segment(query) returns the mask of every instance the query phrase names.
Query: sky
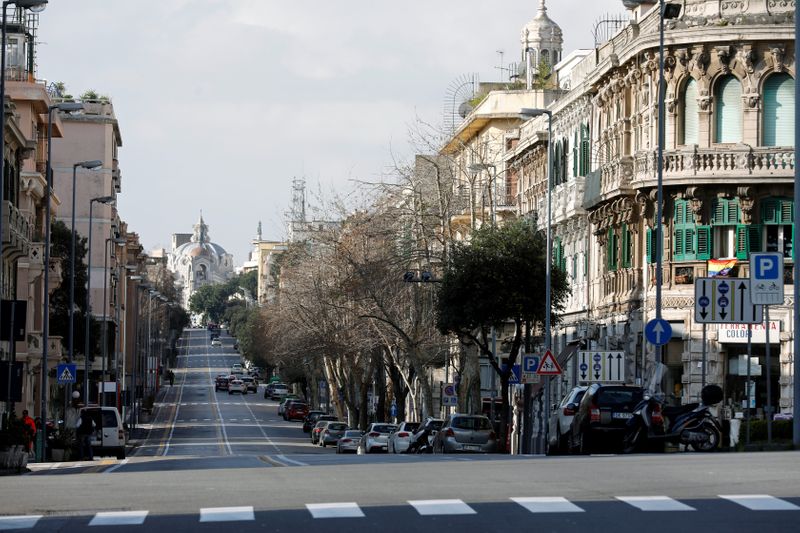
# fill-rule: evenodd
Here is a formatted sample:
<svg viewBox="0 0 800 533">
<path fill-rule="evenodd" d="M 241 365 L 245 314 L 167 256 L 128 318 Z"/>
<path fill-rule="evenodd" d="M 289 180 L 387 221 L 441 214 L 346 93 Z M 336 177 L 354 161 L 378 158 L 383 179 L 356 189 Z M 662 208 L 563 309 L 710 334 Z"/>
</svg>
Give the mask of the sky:
<svg viewBox="0 0 800 533">
<path fill-rule="evenodd" d="M 123 188 L 118 198 L 120 216 L 140 238 L 145 250 L 170 246 L 172 233 L 189 233 L 202 212 L 211 239 L 233 254 L 236 266 L 246 261 L 260 220 L 263 239 L 283 239 L 293 177 L 306 179 L 309 199 L 315 191 L 348 191 L 356 181 L 380 181 L 389 175 L 396 159 L 409 160 L 414 156 L 407 132 L 417 120 L 440 125 L 448 89 L 463 75 L 477 74 L 481 81 L 500 81 L 500 67 L 520 59 L 520 31 L 536 14 L 540 0 L 489 2 L 482 0 L 307 0 L 300 2 L 269 0 L 52 0 L 40 17 L 37 57 L 39 79 L 64 82 L 69 93 L 77 96 L 90 89 L 111 98 L 124 142 L 119 152 Z M 548 15 L 561 26 L 564 36 L 563 56 L 576 49 L 594 47 L 592 29 L 607 14 L 625 14 L 621 0 L 548 0 Z"/>
</svg>

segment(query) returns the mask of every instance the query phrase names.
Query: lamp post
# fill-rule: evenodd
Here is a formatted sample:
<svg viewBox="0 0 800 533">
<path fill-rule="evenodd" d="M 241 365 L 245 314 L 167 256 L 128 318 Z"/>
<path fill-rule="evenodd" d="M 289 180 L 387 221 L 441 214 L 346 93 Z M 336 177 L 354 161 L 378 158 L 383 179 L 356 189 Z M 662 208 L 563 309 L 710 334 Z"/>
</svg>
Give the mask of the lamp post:
<svg viewBox="0 0 800 533">
<path fill-rule="evenodd" d="M 108 356 L 107 343 L 107 309 L 108 305 L 107 298 L 108 269 L 109 243 L 119 245 L 124 244 L 128 241 L 124 239 L 112 237 L 107 237 L 104 242 L 104 261 L 103 276 L 104 280 L 103 287 L 103 294 L 102 337 L 102 355 L 103 359 L 102 363 L 101 386 L 101 406 L 105 406 L 105 385 L 107 361 Z"/>
<path fill-rule="evenodd" d="M 91 275 L 92 263 L 91 259 L 92 241 L 93 213 L 93 206 L 95 202 L 113 206 L 115 199 L 111 196 L 91 198 L 89 208 L 89 221 L 87 253 L 87 275 L 86 296 L 85 337 L 85 366 L 84 387 L 85 403 L 88 404 L 89 396 L 89 364 L 90 342 L 91 299 Z"/>
<path fill-rule="evenodd" d="M 797 306 L 800 301 L 800 254 L 793 249 L 794 255 L 794 269 L 793 282 L 794 310 L 793 335 L 794 339 L 793 348 L 793 442 L 795 449 L 800 448 L 800 365 L 797 360 L 800 355 L 800 314 L 798 314 Z M 794 176 L 794 218 L 793 235 L 798 235 L 799 226 L 798 222 L 798 206 L 800 206 L 800 170 L 795 163 Z M 795 13 L 795 58 L 800 57 L 800 20 Z M 800 149 L 798 149 L 798 139 L 800 139 L 800 124 L 795 118 L 795 162 L 800 156 Z M 795 102 L 800 101 L 800 87 L 795 81 Z"/>
<path fill-rule="evenodd" d="M 548 119 L 547 173 L 546 196 L 546 266 L 545 301 L 545 347 L 547 351 L 551 350 L 551 302 L 552 250 L 551 225 L 551 191 L 553 183 L 552 172 L 552 112 L 546 109 L 538 108 L 522 108 L 520 112 L 520 117 L 526 120 L 545 115 Z M 545 376 L 545 398 L 544 407 L 545 413 L 544 421 L 549 420 L 550 398 L 550 378 Z M 546 432 L 549 424 L 544 423 L 545 432 L 540 432 L 540 441 L 539 448 L 543 453 L 546 442 Z M 527 401 L 525 407 L 527 410 Z"/>
<path fill-rule="evenodd" d="M 72 190 L 71 237 L 70 260 L 70 271 L 69 275 L 70 279 L 69 312 L 68 349 L 68 360 L 71 364 L 74 354 L 74 320 L 75 298 L 75 220 L 76 198 L 76 186 L 77 170 L 79 167 L 87 169 L 94 169 L 102 166 L 102 161 L 96 160 L 77 162 L 73 165 Z M 84 104 L 79 104 L 82 109 Z"/>
<path fill-rule="evenodd" d="M 49 334 L 49 275 L 51 220 L 52 172 L 52 128 L 53 110 L 60 110 L 68 112 L 82 109 L 84 105 L 77 103 L 62 103 L 48 106 L 47 137 L 47 151 L 45 175 L 46 184 L 44 193 L 45 209 L 43 224 L 45 229 L 45 235 L 43 265 L 43 283 L 44 287 L 43 302 L 41 378 L 40 397 L 40 415 L 42 422 L 42 430 L 38 432 L 39 438 L 37 445 L 39 449 L 38 458 L 43 461 L 46 455 L 47 387 L 47 365 Z M 5 26 L 5 13 L 6 3 L 3 3 L 3 23 Z M 5 39 L 3 36 L 3 46 L 2 57 L 5 58 Z M 0 79 L 4 84 L 5 74 L 4 67 Z M 4 130 L 4 117 L 0 123 L 0 130 Z M 2 202 L 0 202 L 0 222 L 2 219 Z M 0 268 L 0 283 L 2 280 L 2 268 Z M 4 99 L 0 104 L 0 108 L 4 108 Z M 4 160 L 4 154 L 0 154 L 0 161 Z M 0 176 L 4 171 L 0 169 Z M 0 235 L 3 230 L 0 226 Z"/>
<path fill-rule="evenodd" d="M 125 334 L 120 336 L 123 348 L 121 389 L 123 398 L 125 400 L 126 382 L 127 352 L 127 327 L 128 321 L 126 316 L 124 320 L 125 326 Z M 128 273 L 135 272 L 135 267 L 126 265 L 124 269 L 126 273 L 124 288 L 124 297 L 123 304 L 127 314 L 128 287 L 127 282 L 132 281 L 137 282 L 143 280 L 143 276 L 134 274 L 128 275 Z M 122 405 L 122 412 L 123 420 L 125 420 L 126 410 L 126 401 Z M 134 316 L 134 321 L 138 323 L 138 317 Z M 135 375 L 135 355 L 134 358 L 134 370 L 133 374 Z M 135 343 L 135 334 L 134 341 Z"/>
<path fill-rule="evenodd" d="M 664 95 L 665 91 L 664 74 L 664 20 L 676 18 L 680 15 L 681 5 L 677 4 L 667 3 L 663 0 L 659 0 L 659 70 L 657 104 L 658 113 L 657 122 L 657 164 L 656 231 L 654 252 L 656 259 L 656 289 L 655 304 L 656 320 L 662 319 L 663 243 L 663 226 L 662 222 L 663 204 L 663 149 L 665 142 L 665 130 Z M 659 344 L 655 349 L 655 362 L 659 364 L 662 360 L 662 348 Z M 625 0 L 630 7 L 652 2 L 647 0 Z"/>
</svg>

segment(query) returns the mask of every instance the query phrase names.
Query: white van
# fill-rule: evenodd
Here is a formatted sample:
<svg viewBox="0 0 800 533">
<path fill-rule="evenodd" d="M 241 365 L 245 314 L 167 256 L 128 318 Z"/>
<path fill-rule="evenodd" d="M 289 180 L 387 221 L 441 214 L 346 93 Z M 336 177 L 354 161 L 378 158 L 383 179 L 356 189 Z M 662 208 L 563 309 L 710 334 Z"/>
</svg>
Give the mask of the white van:
<svg viewBox="0 0 800 533">
<path fill-rule="evenodd" d="M 94 421 L 96 430 L 91 440 L 93 455 L 97 456 L 108 455 L 115 455 L 117 459 L 125 459 L 126 455 L 126 428 L 116 407 L 110 406 L 89 406 L 81 409 L 81 412 L 87 411 Z"/>
</svg>

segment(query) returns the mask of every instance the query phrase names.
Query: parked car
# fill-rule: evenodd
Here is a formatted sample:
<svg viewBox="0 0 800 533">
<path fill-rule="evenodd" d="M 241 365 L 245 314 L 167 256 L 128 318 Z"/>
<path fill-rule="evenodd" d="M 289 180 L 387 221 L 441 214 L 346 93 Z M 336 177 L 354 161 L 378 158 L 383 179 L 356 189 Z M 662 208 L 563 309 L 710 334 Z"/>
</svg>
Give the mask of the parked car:
<svg viewBox="0 0 800 533">
<path fill-rule="evenodd" d="M 548 454 L 566 453 L 569 451 L 570 431 L 572 420 L 588 386 L 576 386 L 563 399 L 560 403 L 553 406 L 553 410 L 549 422 Z"/>
<path fill-rule="evenodd" d="M 319 439 L 319 443 L 323 448 L 330 444 L 330 445 L 337 444 L 339 439 L 342 438 L 348 427 L 346 423 L 342 422 L 331 421 L 320 433 Z"/>
<path fill-rule="evenodd" d="M 225 374 L 221 374 L 216 376 L 215 381 L 215 391 L 224 391 L 228 390 L 229 376 Z"/>
<path fill-rule="evenodd" d="M 247 388 L 248 392 L 251 391 L 257 394 L 258 390 L 258 383 L 256 379 L 251 376 L 243 376 L 239 378 L 245 383 Z"/>
<path fill-rule="evenodd" d="M 222 345 L 222 343 L 220 339 L 219 338 L 215 338 L 211 340 L 211 346 L 214 347 L 221 347 Z"/>
<path fill-rule="evenodd" d="M 378 451 L 386 452 L 388 448 L 388 438 L 391 433 L 396 430 L 397 426 L 392 424 L 382 423 L 372 423 L 367 429 L 361 439 L 357 451 L 358 455 L 372 453 Z"/>
<path fill-rule="evenodd" d="M 587 388 L 575 414 L 570 427 L 570 451 L 581 453 L 589 453 L 601 447 L 621 448 L 623 436 L 629 419 L 633 417 L 633 408 L 642 400 L 644 389 L 640 387 L 635 387 L 620 385 L 612 385 L 592 384 Z"/>
<path fill-rule="evenodd" d="M 496 451 L 497 445 L 497 438 L 489 418 L 483 415 L 452 414 L 448 416 L 433 440 L 433 453 L 474 452 L 492 453 Z"/>
<path fill-rule="evenodd" d="M 363 432 L 359 430 L 346 430 L 337 443 L 337 449 L 336 453 L 350 453 L 348 452 L 356 453 L 362 436 L 363 436 Z"/>
<path fill-rule="evenodd" d="M 286 405 L 289 401 L 300 400 L 299 395 L 291 394 L 284 397 L 280 402 L 278 408 L 278 416 L 284 416 Z"/>
<path fill-rule="evenodd" d="M 418 422 L 402 422 L 393 433 L 391 433 L 388 439 L 388 453 L 402 453 L 406 452 L 409 446 L 411 437 L 419 429 L 420 423 Z"/>
<path fill-rule="evenodd" d="M 317 424 L 324 421 L 329 422 L 335 422 L 339 419 L 334 415 L 330 415 L 324 414 L 317 416 L 316 420 L 310 429 L 310 431 L 312 443 L 316 443 L 315 434 L 314 436 L 314 431 L 317 427 Z M 320 434 L 318 430 L 316 437 Z"/>
<path fill-rule="evenodd" d="M 329 423 L 335 422 L 335 420 L 331 421 L 332 420 L 319 420 L 315 425 L 310 434 L 312 444 L 318 444 L 319 438 L 322 431 L 326 428 Z"/>
<path fill-rule="evenodd" d="M 232 365 L 231 370 L 231 374 L 237 375 L 241 375 L 244 374 L 244 370 L 242 365 L 240 363 L 236 363 Z"/>
<path fill-rule="evenodd" d="M 290 392 L 289 388 L 286 384 L 280 383 L 273 383 L 270 392 L 270 398 L 273 400 L 279 400 L 287 396 Z"/>
<path fill-rule="evenodd" d="M 409 438 L 409 445 L 406 451 L 408 453 L 415 453 L 423 451 L 429 453 L 432 449 L 433 438 L 434 438 L 443 424 L 445 420 L 431 417 L 428 417 L 418 430 Z"/>
<path fill-rule="evenodd" d="M 239 378 L 230 380 L 228 387 L 228 393 L 233 394 L 234 392 L 238 392 L 243 395 L 247 394 L 247 388 L 243 381 Z"/>
<path fill-rule="evenodd" d="M 81 413 L 88 412 L 95 424 L 96 429 L 91 438 L 92 451 L 95 456 L 110 455 L 114 455 L 118 459 L 125 459 L 126 455 L 126 433 L 127 427 L 123 423 L 120 415 L 116 407 L 110 406 L 89 406 L 81 409 Z"/>
<path fill-rule="evenodd" d="M 309 411 L 308 405 L 306 402 L 297 400 L 289 400 L 285 406 L 283 416 L 285 421 L 303 420 Z"/>
<path fill-rule="evenodd" d="M 309 410 L 307 414 L 304 418 L 302 427 L 303 431 L 307 433 L 311 431 L 311 430 L 318 420 L 319 417 L 325 414 L 323 411 L 317 410 Z"/>
</svg>

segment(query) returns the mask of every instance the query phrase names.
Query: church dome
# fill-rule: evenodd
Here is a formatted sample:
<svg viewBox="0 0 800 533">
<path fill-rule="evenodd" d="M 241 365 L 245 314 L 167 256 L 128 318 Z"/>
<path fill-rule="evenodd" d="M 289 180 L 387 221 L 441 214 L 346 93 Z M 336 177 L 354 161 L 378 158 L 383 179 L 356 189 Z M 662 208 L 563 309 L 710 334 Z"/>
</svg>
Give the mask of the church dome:
<svg viewBox="0 0 800 533">
<path fill-rule="evenodd" d="M 527 41 L 548 41 L 562 43 L 563 39 L 562 31 L 559 25 L 549 18 L 545 4 L 545 0 L 540 0 L 539 8 L 535 18 L 528 23 L 523 29 L 523 37 L 527 36 Z"/>
<path fill-rule="evenodd" d="M 208 241 L 208 227 L 203 220 L 201 215 L 200 221 L 194 227 L 194 233 L 190 241 L 178 246 L 173 253 L 177 261 L 184 257 L 197 258 L 207 258 L 218 263 L 227 253 L 223 247 L 217 244 Z"/>
</svg>

